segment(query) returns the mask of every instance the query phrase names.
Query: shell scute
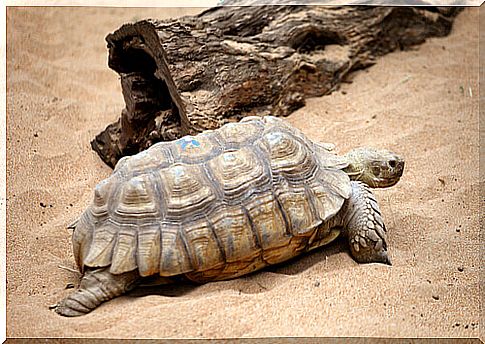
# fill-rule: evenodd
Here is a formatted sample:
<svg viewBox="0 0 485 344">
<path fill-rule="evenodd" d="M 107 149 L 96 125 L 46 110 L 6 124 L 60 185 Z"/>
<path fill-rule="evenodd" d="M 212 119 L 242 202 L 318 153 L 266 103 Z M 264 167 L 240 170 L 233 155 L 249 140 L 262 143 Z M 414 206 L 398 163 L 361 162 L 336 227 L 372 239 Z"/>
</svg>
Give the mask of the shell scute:
<svg viewBox="0 0 485 344">
<path fill-rule="evenodd" d="M 148 276 L 158 274 L 160 270 L 161 242 L 161 238 L 160 227 L 158 223 L 154 223 L 150 224 L 142 225 L 138 228 L 138 236 L 137 245 L 138 243 L 136 258 L 137 265 L 141 276 Z"/>
<path fill-rule="evenodd" d="M 198 213 L 203 214 L 206 209 L 211 206 L 216 199 L 216 195 L 207 176 L 206 176 L 203 168 L 199 165 L 189 165 L 177 163 L 164 170 L 159 171 L 159 177 L 161 181 L 160 185 L 163 190 L 163 196 L 165 204 L 166 218 L 179 219 L 190 214 Z"/>
<path fill-rule="evenodd" d="M 137 227 L 134 225 L 129 225 L 125 224 L 120 226 L 120 227 L 115 245 L 113 249 L 113 254 L 110 269 L 111 274 L 120 274 L 124 272 L 131 271 L 137 268 L 136 259 L 137 237 Z"/>
<path fill-rule="evenodd" d="M 252 230 L 250 220 L 246 212 L 240 206 L 222 206 L 211 215 L 211 220 L 214 232 L 224 250 L 226 263 L 230 263 L 245 260 L 251 261 L 262 253 L 256 235 Z"/>
<path fill-rule="evenodd" d="M 182 233 L 180 223 L 164 222 L 160 226 L 161 240 L 161 248 L 159 275 L 164 276 L 170 276 L 182 274 L 193 270 L 189 257 Z"/>
<path fill-rule="evenodd" d="M 213 231 L 211 225 L 206 220 L 202 219 L 197 221 L 189 221 L 183 226 L 182 232 L 187 245 L 188 256 L 195 271 L 204 271 L 210 269 L 214 269 L 223 268 L 225 261 L 224 257 L 225 253 Z"/>
<path fill-rule="evenodd" d="M 100 182 L 95 186 L 94 191 L 94 195 L 92 204 L 89 208 L 89 212 L 94 216 L 96 222 L 103 222 L 109 215 L 109 207 L 114 193 L 116 193 L 119 182 L 119 180 L 116 175 L 113 175 L 108 178 Z"/>
<path fill-rule="evenodd" d="M 279 201 L 288 221 L 288 225 L 293 235 L 298 236 L 307 236 L 312 234 L 315 229 L 322 221 L 317 215 L 311 203 L 309 195 L 310 191 L 304 185 L 297 187 L 292 186 L 283 180 L 276 189 L 276 195 Z"/>
<path fill-rule="evenodd" d="M 312 196 L 309 198 L 313 203 L 319 217 L 322 221 L 326 221 L 337 213 L 341 208 L 345 200 L 349 197 L 351 192 L 350 185 L 350 179 L 346 174 L 339 170 L 326 170 L 319 173 L 316 178 L 312 181 L 309 190 Z"/>
<path fill-rule="evenodd" d="M 258 239 L 259 244 L 263 250 L 263 259 L 267 260 L 266 254 L 269 248 L 283 246 L 288 244 L 291 238 L 287 230 L 287 226 L 286 221 L 277 200 L 274 196 L 272 192 L 267 192 L 260 194 L 254 195 L 245 205 L 248 214 L 255 233 Z"/>
<path fill-rule="evenodd" d="M 231 123 L 227 124 L 220 128 L 217 132 L 223 143 L 226 148 L 236 147 L 247 146 L 251 144 L 259 138 L 261 133 L 263 130 L 263 126 L 260 120 L 255 121 L 250 119 L 249 121 L 242 121 L 238 123 Z"/>
<path fill-rule="evenodd" d="M 73 251 L 77 266 L 81 272 L 83 272 L 85 263 L 91 247 L 92 243 L 93 234 L 95 229 L 95 220 L 90 211 L 88 210 L 81 215 L 74 228 L 72 235 L 72 239 Z"/>
<path fill-rule="evenodd" d="M 252 192 L 269 188 L 271 185 L 271 179 L 265 168 L 264 164 L 260 160 L 255 152 L 247 147 L 237 150 L 233 150 L 225 152 L 210 161 L 208 165 L 217 182 L 223 191 L 225 201 L 229 203 L 233 202 L 240 203 L 241 200 L 247 198 Z"/>
<path fill-rule="evenodd" d="M 117 235 L 118 235 L 118 225 L 109 220 L 94 229 L 93 238 L 93 242 L 89 249 L 88 253 L 83 260 L 84 260 L 84 264 L 93 267 L 103 267 L 108 266 L 111 262 L 112 254 Z"/>
<path fill-rule="evenodd" d="M 157 143 L 144 151 L 132 156 L 124 157 L 118 161 L 113 172 L 119 174 L 128 179 L 137 175 L 146 173 L 147 171 L 160 169 L 168 166 L 173 163 L 173 158 L 167 143 Z"/>
<path fill-rule="evenodd" d="M 173 142 L 171 146 L 171 151 L 175 161 L 187 164 L 195 164 L 206 161 L 211 158 L 217 155 L 222 151 L 222 147 L 211 132 L 207 132 L 194 136 L 185 136 Z"/>
<path fill-rule="evenodd" d="M 308 147 L 298 140 L 288 132 L 280 131 L 271 131 L 264 134 L 263 139 L 263 145 L 266 149 L 270 157 L 269 161 L 274 174 L 280 175 L 289 181 L 300 184 L 304 181 L 312 177 L 318 167 L 317 163 Z"/>
<path fill-rule="evenodd" d="M 115 211 L 116 219 L 120 222 L 128 221 L 132 222 L 140 219 L 146 221 L 157 216 L 158 210 L 158 205 L 154 196 L 154 187 L 148 175 L 143 175 L 131 178 L 123 185 L 119 199 L 118 206 Z"/>
</svg>

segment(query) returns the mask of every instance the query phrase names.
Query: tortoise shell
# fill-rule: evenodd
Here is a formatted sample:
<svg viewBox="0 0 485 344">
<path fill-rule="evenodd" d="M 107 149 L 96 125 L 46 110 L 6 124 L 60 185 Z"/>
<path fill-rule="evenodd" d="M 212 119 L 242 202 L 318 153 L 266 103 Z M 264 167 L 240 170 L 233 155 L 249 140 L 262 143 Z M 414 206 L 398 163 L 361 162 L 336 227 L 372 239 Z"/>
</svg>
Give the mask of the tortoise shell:
<svg viewBox="0 0 485 344">
<path fill-rule="evenodd" d="M 137 269 L 141 276 L 159 275 L 164 276 L 184 275 L 195 281 L 219 280 L 236 277 L 272 264 L 282 262 L 306 250 L 317 229 L 337 213 L 351 193 L 350 180 L 342 168 L 346 166 L 345 160 L 307 138 L 300 132 L 274 117 L 248 117 L 237 123 L 231 123 L 213 131 L 208 131 L 195 136 L 187 136 L 175 141 L 158 143 L 143 152 L 120 160 L 111 176 L 96 186 L 93 202 L 79 219 L 73 234 L 74 255 L 81 272 L 87 267 L 109 267 L 111 274 L 119 274 Z M 331 233 L 322 233 L 320 228 L 318 235 L 320 240 Z"/>
</svg>

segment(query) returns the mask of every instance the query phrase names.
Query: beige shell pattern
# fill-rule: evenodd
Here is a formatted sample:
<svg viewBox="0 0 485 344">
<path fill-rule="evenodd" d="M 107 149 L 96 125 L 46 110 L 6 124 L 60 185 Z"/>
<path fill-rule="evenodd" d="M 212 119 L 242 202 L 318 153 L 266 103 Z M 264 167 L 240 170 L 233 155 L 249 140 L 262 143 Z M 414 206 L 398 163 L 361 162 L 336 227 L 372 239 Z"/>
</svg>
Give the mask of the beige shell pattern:
<svg viewBox="0 0 485 344">
<path fill-rule="evenodd" d="M 109 267 L 111 273 L 118 274 L 138 269 L 140 276 L 160 275 L 168 277 L 182 274 L 195 281 L 219 280 L 237 277 L 265 266 L 282 262 L 301 253 L 317 227 L 336 214 L 350 194 L 350 179 L 342 169 L 346 164 L 344 160 L 305 137 L 301 132 L 275 117 L 252 117 L 244 118 L 241 122 L 227 124 L 219 129 L 185 137 L 176 141 L 158 143 L 141 153 L 120 160 L 111 176 L 96 186 L 93 202 L 81 216 L 73 234 L 74 255 L 81 272 L 87 267 Z"/>
</svg>

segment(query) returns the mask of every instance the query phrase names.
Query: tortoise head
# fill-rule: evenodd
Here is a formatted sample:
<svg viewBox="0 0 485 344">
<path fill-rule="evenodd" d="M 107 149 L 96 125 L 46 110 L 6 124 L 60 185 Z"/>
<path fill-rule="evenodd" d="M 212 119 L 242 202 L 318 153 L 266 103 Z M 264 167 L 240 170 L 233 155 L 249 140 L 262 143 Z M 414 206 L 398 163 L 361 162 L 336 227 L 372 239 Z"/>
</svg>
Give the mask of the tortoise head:
<svg viewBox="0 0 485 344">
<path fill-rule="evenodd" d="M 396 184 L 399 180 L 403 173 L 404 167 L 404 159 L 398 155 L 385 149 L 379 149 L 364 147 L 352 150 L 345 155 L 349 164 L 344 170 L 352 180 L 362 181 L 371 187 L 378 188 L 390 187 Z"/>
</svg>

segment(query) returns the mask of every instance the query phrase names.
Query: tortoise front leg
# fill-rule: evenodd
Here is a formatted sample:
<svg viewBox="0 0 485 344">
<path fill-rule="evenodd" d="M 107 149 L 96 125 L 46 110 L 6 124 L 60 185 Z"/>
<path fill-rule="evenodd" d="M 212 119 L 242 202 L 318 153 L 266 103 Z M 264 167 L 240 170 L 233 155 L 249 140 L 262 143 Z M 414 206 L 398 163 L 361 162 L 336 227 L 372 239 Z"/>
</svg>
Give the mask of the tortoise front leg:
<svg viewBox="0 0 485 344">
<path fill-rule="evenodd" d="M 355 260 L 362 263 L 368 263 L 377 262 L 392 265 L 387 253 L 386 230 L 377 202 L 368 185 L 364 183 L 352 181 L 352 195 L 344 204 L 341 215 L 342 222 L 344 229 L 344 234 L 348 237 L 351 253 Z"/>
<path fill-rule="evenodd" d="M 137 270 L 117 275 L 110 274 L 109 268 L 88 269 L 82 278 L 79 289 L 58 303 L 55 310 L 58 314 L 71 317 L 78 316 L 88 313 L 102 303 L 125 293 L 135 287 L 140 278 Z"/>
</svg>

